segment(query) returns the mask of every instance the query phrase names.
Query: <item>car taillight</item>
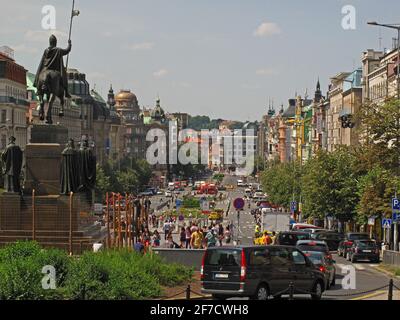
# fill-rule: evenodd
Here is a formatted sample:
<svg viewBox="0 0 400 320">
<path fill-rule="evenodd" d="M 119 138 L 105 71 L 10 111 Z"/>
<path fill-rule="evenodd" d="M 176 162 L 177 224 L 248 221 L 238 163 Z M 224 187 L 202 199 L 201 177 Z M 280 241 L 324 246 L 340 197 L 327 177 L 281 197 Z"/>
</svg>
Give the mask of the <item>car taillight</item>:
<svg viewBox="0 0 400 320">
<path fill-rule="evenodd" d="M 242 250 L 241 257 L 241 266 L 240 281 L 244 281 L 246 277 L 246 261 L 245 254 L 244 250 Z"/>
<path fill-rule="evenodd" d="M 206 254 L 206 252 L 205 252 L 202 259 L 202 263 L 200 271 L 200 280 L 202 281 L 204 278 L 204 269 Z"/>
<path fill-rule="evenodd" d="M 327 269 L 326 268 L 326 267 L 321 265 L 319 268 L 320 271 L 324 273 L 325 273 Z"/>
<path fill-rule="evenodd" d="M 351 241 L 346 241 L 345 244 L 347 246 L 352 246 L 353 242 Z"/>
</svg>

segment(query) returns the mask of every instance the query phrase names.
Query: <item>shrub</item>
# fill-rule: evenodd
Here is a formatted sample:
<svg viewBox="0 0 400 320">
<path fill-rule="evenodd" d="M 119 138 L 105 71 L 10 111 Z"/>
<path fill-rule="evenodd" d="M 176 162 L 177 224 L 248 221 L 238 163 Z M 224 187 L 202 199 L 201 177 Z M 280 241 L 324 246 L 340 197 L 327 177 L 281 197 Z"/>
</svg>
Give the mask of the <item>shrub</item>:
<svg viewBox="0 0 400 320">
<path fill-rule="evenodd" d="M 192 270 L 177 264 L 166 264 L 158 256 L 148 255 L 139 255 L 126 250 L 109 250 L 97 253 L 87 252 L 79 257 L 69 258 L 65 252 L 55 249 L 42 250 L 36 242 L 18 242 L 0 249 L 0 299 L 24 300 L 47 299 L 86 299 L 90 300 L 109 299 L 138 299 L 155 298 L 161 296 L 162 292 L 161 286 L 172 286 L 181 284 L 185 281 L 190 280 L 192 276 Z M 56 289 L 46 290 L 42 288 L 42 280 L 44 276 L 41 269 L 47 265 L 55 266 L 56 272 Z"/>
</svg>

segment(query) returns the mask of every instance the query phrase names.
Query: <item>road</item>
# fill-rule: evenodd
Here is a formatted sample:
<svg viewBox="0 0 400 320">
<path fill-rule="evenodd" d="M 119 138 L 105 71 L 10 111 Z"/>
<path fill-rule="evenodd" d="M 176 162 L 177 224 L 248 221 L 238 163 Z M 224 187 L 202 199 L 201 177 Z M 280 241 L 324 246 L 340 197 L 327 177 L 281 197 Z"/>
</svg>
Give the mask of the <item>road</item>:
<svg viewBox="0 0 400 320">
<path fill-rule="evenodd" d="M 379 299 L 387 299 L 388 293 L 388 288 L 380 289 L 380 288 L 389 284 L 390 277 L 376 269 L 378 264 L 365 263 L 361 262 L 354 264 L 335 254 L 332 256 L 336 262 L 336 286 L 325 292 L 323 296 L 323 300 L 350 300 Z M 244 209 L 240 214 L 239 225 L 237 229 L 237 212 L 232 205 L 226 222 L 231 221 L 235 224 L 235 237 L 239 229 L 239 243 L 245 245 L 249 245 L 253 243 L 253 239 L 255 224 L 254 218 L 249 211 L 256 206 L 253 201 L 249 210 L 247 203 Z M 279 231 L 288 230 L 288 214 L 275 212 L 270 212 L 266 223 L 270 228 L 271 231 Z M 349 272 L 349 270 L 354 270 L 355 278 L 355 288 L 343 289 L 342 281 Z M 228 196 L 232 201 L 238 197 L 243 197 L 244 193 L 244 188 L 238 188 L 229 192 Z M 227 176 L 222 183 L 236 185 L 237 178 L 233 176 Z M 295 299 L 310 299 L 310 296 L 299 296 Z M 396 279 L 395 284 L 400 288 L 400 280 Z M 394 295 L 398 296 L 398 292 Z"/>
</svg>

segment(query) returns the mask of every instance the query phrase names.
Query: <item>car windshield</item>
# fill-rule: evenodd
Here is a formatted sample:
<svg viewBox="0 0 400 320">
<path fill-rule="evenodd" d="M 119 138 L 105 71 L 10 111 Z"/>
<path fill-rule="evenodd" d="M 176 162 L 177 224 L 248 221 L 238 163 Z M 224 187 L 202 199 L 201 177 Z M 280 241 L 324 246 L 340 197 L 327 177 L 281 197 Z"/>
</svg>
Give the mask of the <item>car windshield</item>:
<svg viewBox="0 0 400 320">
<path fill-rule="evenodd" d="M 298 249 L 302 251 L 309 251 L 324 252 L 328 250 L 326 246 L 324 245 L 313 245 L 305 244 L 301 244 L 297 246 Z"/>
<path fill-rule="evenodd" d="M 323 264 L 323 260 L 324 258 L 322 253 L 310 251 L 307 251 L 303 253 L 310 259 L 312 263 L 318 265 Z"/>
<path fill-rule="evenodd" d="M 214 266 L 240 266 L 241 260 L 241 250 L 229 249 L 224 249 L 226 250 L 220 249 L 222 250 L 209 250 L 206 255 L 205 264 L 205 265 Z"/>
<path fill-rule="evenodd" d="M 351 240 L 368 240 L 369 238 L 368 234 L 349 234 L 348 239 Z"/>
<path fill-rule="evenodd" d="M 358 243 L 357 241 L 357 246 L 361 248 L 374 247 L 376 247 L 376 243 L 373 241 L 359 241 Z"/>
</svg>

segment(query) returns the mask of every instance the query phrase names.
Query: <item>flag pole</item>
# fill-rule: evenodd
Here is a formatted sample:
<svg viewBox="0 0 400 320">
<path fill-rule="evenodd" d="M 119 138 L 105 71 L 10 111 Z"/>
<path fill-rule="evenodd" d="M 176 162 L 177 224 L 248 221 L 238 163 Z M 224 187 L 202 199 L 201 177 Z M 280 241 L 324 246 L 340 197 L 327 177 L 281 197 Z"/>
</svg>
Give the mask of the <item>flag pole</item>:
<svg viewBox="0 0 400 320">
<path fill-rule="evenodd" d="M 68 41 L 72 40 L 71 39 L 72 28 L 73 18 L 75 14 L 74 12 L 75 10 L 74 11 L 75 5 L 75 0 L 73 0 L 72 7 L 70 22 L 69 32 L 69 36 Z M 68 69 L 69 58 L 69 54 L 68 52 L 66 63 L 66 69 Z"/>
</svg>

